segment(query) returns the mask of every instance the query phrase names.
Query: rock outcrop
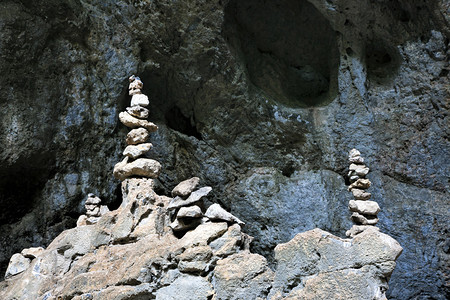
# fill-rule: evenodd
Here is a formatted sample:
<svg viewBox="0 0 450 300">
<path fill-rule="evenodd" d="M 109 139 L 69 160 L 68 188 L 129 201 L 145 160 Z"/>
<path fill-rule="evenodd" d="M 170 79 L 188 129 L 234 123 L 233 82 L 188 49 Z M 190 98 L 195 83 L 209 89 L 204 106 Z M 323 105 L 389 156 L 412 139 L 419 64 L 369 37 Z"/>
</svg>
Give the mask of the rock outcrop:
<svg viewBox="0 0 450 300">
<path fill-rule="evenodd" d="M 260 0 L 194 1 L 55 0 L 19 1 L 3 0 L 0 4 L 0 254 L 0 273 L 4 275 L 11 256 L 25 248 L 46 246 L 64 230 L 75 227 L 78 215 L 84 214 L 84 202 L 89 191 L 99 196 L 112 211 L 120 206 L 120 184 L 111 176 L 112 166 L 119 161 L 126 146 L 115 140 L 125 140 L 128 131 L 117 117 L 123 111 L 136 118 L 147 118 L 145 111 L 125 110 L 131 105 L 127 89 L 129 75 L 138 73 L 146 85 L 141 91 L 148 95 L 151 120 L 160 128 L 150 135 L 154 148 L 143 156 L 160 162 L 164 167 L 155 185 L 159 194 L 167 195 L 180 181 L 198 175 L 203 186 L 215 187 L 204 202 L 217 203 L 246 223 L 245 232 L 255 237 L 251 249 L 274 264 L 273 249 L 278 243 L 286 243 L 298 233 L 319 227 L 338 236 L 353 225 L 344 207 L 348 205 L 346 152 L 350 145 L 364 153 L 373 185 L 369 191 L 382 209 L 377 216 L 379 230 L 396 238 L 405 249 L 390 282 L 388 297 L 395 300 L 422 298 L 447 299 L 450 263 L 449 172 L 449 42 L 450 36 L 447 0 L 292 0 L 264 1 Z"/>
<path fill-rule="evenodd" d="M 242 231 L 243 222 L 216 203 L 207 207 L 203 200 L 213 191 L 211 187 L 199 187 L 200 180 L 197 176 L 181 182 L 171 192 L 171 197 L 159 195 L 154 191 L 155 181 L 160 172 L 147 173 L 146 166 L 136 164 L 129 173 L 119 171 L 144 158 L 136 158 L 130 163 L 127 156 L 123 161 L 115 165 L 114 176 L 122 182 L 122 203 L 117 210 L 111 211 L 100 205 L 101 199 L 90 193 L 85 203 L 86 215 L 80 216 L 76 228 L 64 231 L 45 249 L 26 249 L 12 256 L 5 276 L 6 280 L 0 283 L 0 299 L 11 300 L 39 299 L 46 300 L 159 299 L 182 299 L 191 300 L 214 299 L 245 300 L 318 299 L 363 299 L 384 300 L 388 281 L 395 267 L 395 263 L 403 248 L 392 238 L 371 227 L 349 239 L 342 239 L 320 229 L 316 229 L 299 234 L 290 241 L 275 247 L 276 268 L 272 271 L 265 257 L 250 252 L 251 237 Z M 134 97 L 140 94 L 143 85 L 139 78 L 131 76 L 130 94 Z M 132 108 L 145 103 L 132 100 Z M 123 121 L 125 126 L 135 126 Z M 148 136 L 139 143 L 146 142 Z"/>
</svg>

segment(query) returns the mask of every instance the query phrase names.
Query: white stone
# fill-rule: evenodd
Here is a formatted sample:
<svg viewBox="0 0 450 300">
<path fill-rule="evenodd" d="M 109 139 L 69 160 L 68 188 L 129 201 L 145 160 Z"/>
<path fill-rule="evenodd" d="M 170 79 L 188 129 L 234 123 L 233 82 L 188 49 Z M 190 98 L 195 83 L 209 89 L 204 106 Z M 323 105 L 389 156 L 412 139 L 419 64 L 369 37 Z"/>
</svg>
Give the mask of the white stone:
<svg viewBox="0 0 450 300">
<path fill-rule="evenodd" d="M 113 173 L 116 178 L 122 181 L 129 177 L 134 176 L 141 176 L 149 178 L 157 178 L 161 170 L 161 165 L 158 161 L 150 159 L 142 158 L 137 159 L 129 164 L 128 161 L 129 157 L 125 157 L 123 161 L 115 165 Z"/>
<path fill-rule="evenodd" d="M 15 253 L 11 258 L 6 271 L 5 275 L 5 279 L 9 278 L 20 273 L 21 273 L 26 270 L 29 266 L 31 261 L 30 259 L 25 257 L 21 254 L 19 253 Z"/>
<path fill-rule="evenodd" d="M 213 189 L 210 187 L 203 187 L 191 193 L 191 195 L 185 200 L 177 196 L 177 197 L 173 199 L 169 205 L 168 209 L 173 209 L 185 206 L 188 206 L 194 203 L 199 201 L 203 197 L 207 195 Z"/>
<path fill-rule="evenodd" d="M 378 231 L 379 231 L 379 228 L 377 227 L 372 226 L 368 225 L 353 225 L 351 229 L 347 231 L 346 232 L 346 236 L 352 237 L 352 238 L 368 229 L 368 228 L 372 228 Z"/>
<path fill-rule="evenodd" d="M 134 129 L 130 131 L 127 135 L 126 141 L 128 145 L 134 145 L 144 143 L 148 140 L 149 134 L 148 130 L 145 130 L 147 129 L 141 127 L 141 128 Z"/>
<path fill-rule="evenodd" d="M 194 206 L 185 207 L 181 207 L 178 213 L 177 214 L 177 218 L 199 218 L 203 216 L 202 212 L 199 206 L 194 205 Z"/>
<path fill-rule="evenodd" d="M 350 200 L 349 203 L 349 209 L 352 211 L 357 212 L 364 215 L 376 215 L 380 212 L 380 208 L 377 202 L 373 201 L 354 200 Z"/>
<path fill-rule="evenodd" d="M 149 110 L 141 106 L 137 105 L 138 106 L 127 107 L 126 110 L 129 114 L 133 116 L 141 119 L 145 119 L 148 118 L 149 112 Z"/>
<path fill-rule="evenodd" d="M 149 101 L 147 96 L 143 94 L 134 94 L 132 97 L 131 102 L 131 106 L 137 106 L 137 105 L 145 107 L 149 105 Z"/>
<path fill-rule="evenodd" d="M 349 158 L 359 156 L 361 155 L 360 151 L 356 150 L 358 149 L 353 149 L 351 150 L 350 150 L 349 154 Z"/>
<path fill-rule="evenodd" d="M 365 216 L 354 211 L 351 217 L 351 218 L 353 222 L 359 225 L 374 225 L 378 223 L 379 219 L 373 216 Z"/>
<path fill-rule="evenodd" d="M 45 249 L 42 247 L 30 247 L 32 248 L 27 248 L 22 250 L 21 253 L 24 257 L 31 259 L 33 259 L 39 256 Z"/>
<path fill-rule="evenodd" d="M 207 210 L 205 214 L 205 216 L 212 220 L 221 220 L 234 223 L 241 225 L 246 224 L 240 220 L 224 209 L 218 204 L 212 204 Z"/>
<path fill-rule="evenodd" d="M 132 128 L 144 127 L 145 128 L 150 132 L 155 132 L 158 128 L 158 126 L 151 122 L 149 122 L 145 120 L 139 119 L 130 115 L 129 113 L 125 112 L 120 112 L 119 117 L 120 121 L 126 126 Z"/>
<path fill-rule="evenodd" d="M 194 177 L 187 180 L 185 180 L 178 184 L 171 192 L 173 197 L 178 196 L 184 198 L 190 195 L 195 189 L 198 185 L 200 181 L 199 177 Z"/>
<path fill-rule="evenodd" d="M 142 143 L 144 144 L 132 145 L 128 145 L 125 149 L 123 153 L 124 156 L 127 156 L 133 159 L 135 159 L 149 151 L 152 147 L 152 144 L 150 143 Z"/>
<path fill-rule="evenodd" d="M 371 197 L 371 193 L 365 192 L 364 190 L 355 188 L 352 188 L 351 193 L 352 191 L 353 197 L 357 200 L 369 200 Z"/>
<path fill-rule="evenodd" d="M 349 186 L 348 189 L 350 191 L 355 188 L 360 189 L 367 189 L 371 186 L 371 182 L 367 179 L 358 179 Z"/>
<path fill-rule="evenodd" d="M 85 202 L 86 205 L 88 205 L 95 204 L 93 205 L 99 204 L 101 203 L 101 199 L 93 194 L 89 192 L 88 197 Z"/>
</svg>

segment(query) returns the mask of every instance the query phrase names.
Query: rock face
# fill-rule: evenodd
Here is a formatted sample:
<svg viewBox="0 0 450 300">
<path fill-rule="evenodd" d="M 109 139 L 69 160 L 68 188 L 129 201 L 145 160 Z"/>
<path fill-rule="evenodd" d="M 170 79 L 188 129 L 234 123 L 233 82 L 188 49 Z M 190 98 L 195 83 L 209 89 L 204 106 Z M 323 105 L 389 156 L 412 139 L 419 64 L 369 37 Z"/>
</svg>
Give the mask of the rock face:
<svg viewBox="0 0 450 300">
<path fill-rule="evenodd" d="M 77 216 L 83 212 L 85 195 L 89 192 L 97 194 L 112 210 L 120 205 L 118 182 L 110 177 L 112 165 L 120 159 L 124 146 L 117 143 L 116 139 L 124 140 L 127 132 L 118 120 L 118 114 L 128 106 L 132 98 L 124 87 L 130 74 L 139 73 L 148 87 L 133 87 L 132 95 L 146 92 L 150 103 L 146 108 L 159 130 L 152 135 L 153 150 L 144 156 L 161 162 L 165 169 L 157 183 L 157 190 L 167 195 L 177 183 L 194 175 L 215 191 L 207 201 L 219 203 L 246 224 L 245 231 L 256 237 L 251 250 L 271 259 L 274 247 L 291 239 L 299 232 L 319 227 L 340 235 L 352 225 L 345 210 L 349 199 L 343 183 L 349 183 L 345 152 L 354 146 L 364 154 L 370 167 L 371 195 L 383 209 L 378 214 L 380 230 L 396 238 L 405 249 L 391 280 L 388 295 L 391 299 L 447 298 L 449 259 L 449 189 L 448 62 L 449 18 L 447 2 L 442 0 L 351 1 L 347 0 L 219 1 L 112 1 L 44 0 L 39 1 L 3 1 L 0 5 L 0 161 L 0 256 L 2 275 L 11 256 L 25 248 L 48 245 L 61 231 L 75 226 Z"/>
<path fill-rule="evenodd" d="M 206 218 L 199 223 L 184 231 L 184 235 L 175 235 L 168 225 L 173 215 L 165 196 L 157 196 L 147 178 L 135 178 L 126 184 L 123 195 L 124 202 L 119 209 L 102 214 L 95 223 L 85 224 L 63 232 L 45 249 L 27 249 L 11 257 L 5 281 L 0 282 L 0 299 L 98 299 L 236 299 L 256 300 L 261 299 L 337 299 L 344 294 L 347 299 L 384 299 L 388 281 L 395 267 L 395 262 L 402 250 L 399 244 L 392 238 L 371 228 L 351 239 L 341 239 L 322 230 L 316 229 L 299 234 L 292 240 L 275 248 L 276 269 L 272 272 L 265 257 L 250 252 L 248 248 L 250 240 L 239 225 Z M 199 217 L 191 215 L 182 207 L 177 214 L 183 217 Z M 85 203 L 92 203 L 95 198 L 91 195 Z M 139 195 L 154 195 L 144 198 Z M 202 212 L 197 205 L 195 210 Z"/>
</svg>

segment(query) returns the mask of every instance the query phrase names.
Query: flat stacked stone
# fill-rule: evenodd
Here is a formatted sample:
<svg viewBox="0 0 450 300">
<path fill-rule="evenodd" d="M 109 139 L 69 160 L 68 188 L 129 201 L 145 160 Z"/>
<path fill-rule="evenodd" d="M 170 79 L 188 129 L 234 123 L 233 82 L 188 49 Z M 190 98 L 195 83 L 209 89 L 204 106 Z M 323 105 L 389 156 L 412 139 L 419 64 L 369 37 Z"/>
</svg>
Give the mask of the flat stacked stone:
<svg viewBox="0 0 450 300">
<path fill-rule="evenodd" d="M 348 189 L 353 195 L 354 199 L 349 201 L 349 208 L 352 213 L 351 220 L 355 223 L 350 230 L 346 231 L 346 235 L 352 237 L 377 224 L 378 222 L 377 214 L 379 213 L 380 208 L 377 202 L 370 200 L 372 194 L 366 191 L 371 185 L 370 180 L 364 177 L 369 173 L 370 169 L 364 164 L 364 160 L 359 151 L 353 148 L 349 153 L 349 161 L 350 163 L 348 176 L 351 184 Z"/>
<path fill-rule="evenodd" d="M 105 205 L 101 205 L 101 199 L 93 194 L 94 193 L 89 193 L 87 198 L 85 202 L 86 215 L 81 215 L 77 221 L 77 226 L 89 225 L 97 223 L 100 217 L 109 211 L 108 207 Z"/>
<path fill-rule="evenodd" d="M 132 75 L 129 79 L 129 95 L 131 95 L 131 106 L 126 108 L 126 111 L 119 114 L 120 121 L 126 126 L 133 129 L 127 135 L 126 141 L 128 145 L 122 154 L 126 157 L 120 162 L 115 165 L 113 174 L 116 178 L 122 181 L 128 178 L 134 177 L 157 178 L 161 169 L 160 163 L 155 160 L 142 157 L 152 148 L 152 144 L 147 142 L 150 133 L 155 131 L 159 128 L 155 124 L 146 120 L 149 114 L 147 107 L 149 103 L 148 97 L 142 93 L 143 84 L 139 77 Z"/>
<path fill-rule="evenodd" d="M 213 221 L 221 222 L 226 221 L 226 223 L 243 225 L 243 222 L 224 209 L 218 204 L 214 204 L 205 210 L 203 200 L 203 198 L 211 192 L 212 188 L 207 186 L 208 187 L 197 188 L 201 179 L 194 177 L 178 184 L 172 191 L 172 196 L 174 197 L 170 202 L 168 207 L 173 213 L 174 219 L 170 226 L 174 231 L 185 231 L 196 227 L 201 224 Z"/>
</svg>

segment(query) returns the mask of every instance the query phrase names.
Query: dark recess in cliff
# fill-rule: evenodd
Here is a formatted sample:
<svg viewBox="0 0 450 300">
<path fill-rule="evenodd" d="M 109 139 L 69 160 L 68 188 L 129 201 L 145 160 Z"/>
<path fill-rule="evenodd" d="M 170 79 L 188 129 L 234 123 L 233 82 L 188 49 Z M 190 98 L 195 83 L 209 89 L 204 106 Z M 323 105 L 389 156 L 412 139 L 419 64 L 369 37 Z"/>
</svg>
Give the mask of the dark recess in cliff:
<svg viewBox="0 0 450 300">
<path fill-rule="evenodd" d="M 336 39 L 336 35 L 329 23 L 311 3 L 304 1 L 283 0 L 274 2 L 257 0 L 243 2 L 232 0 L 225 11 L 225 18 L 224 31 L 226 38 L 247 70 L 250 81 L 277 102 L 290 107 L 311 107 L 325 105 L 332 101 L 337 94 L 337 79 L 339 56 Z"/>
</svg>

